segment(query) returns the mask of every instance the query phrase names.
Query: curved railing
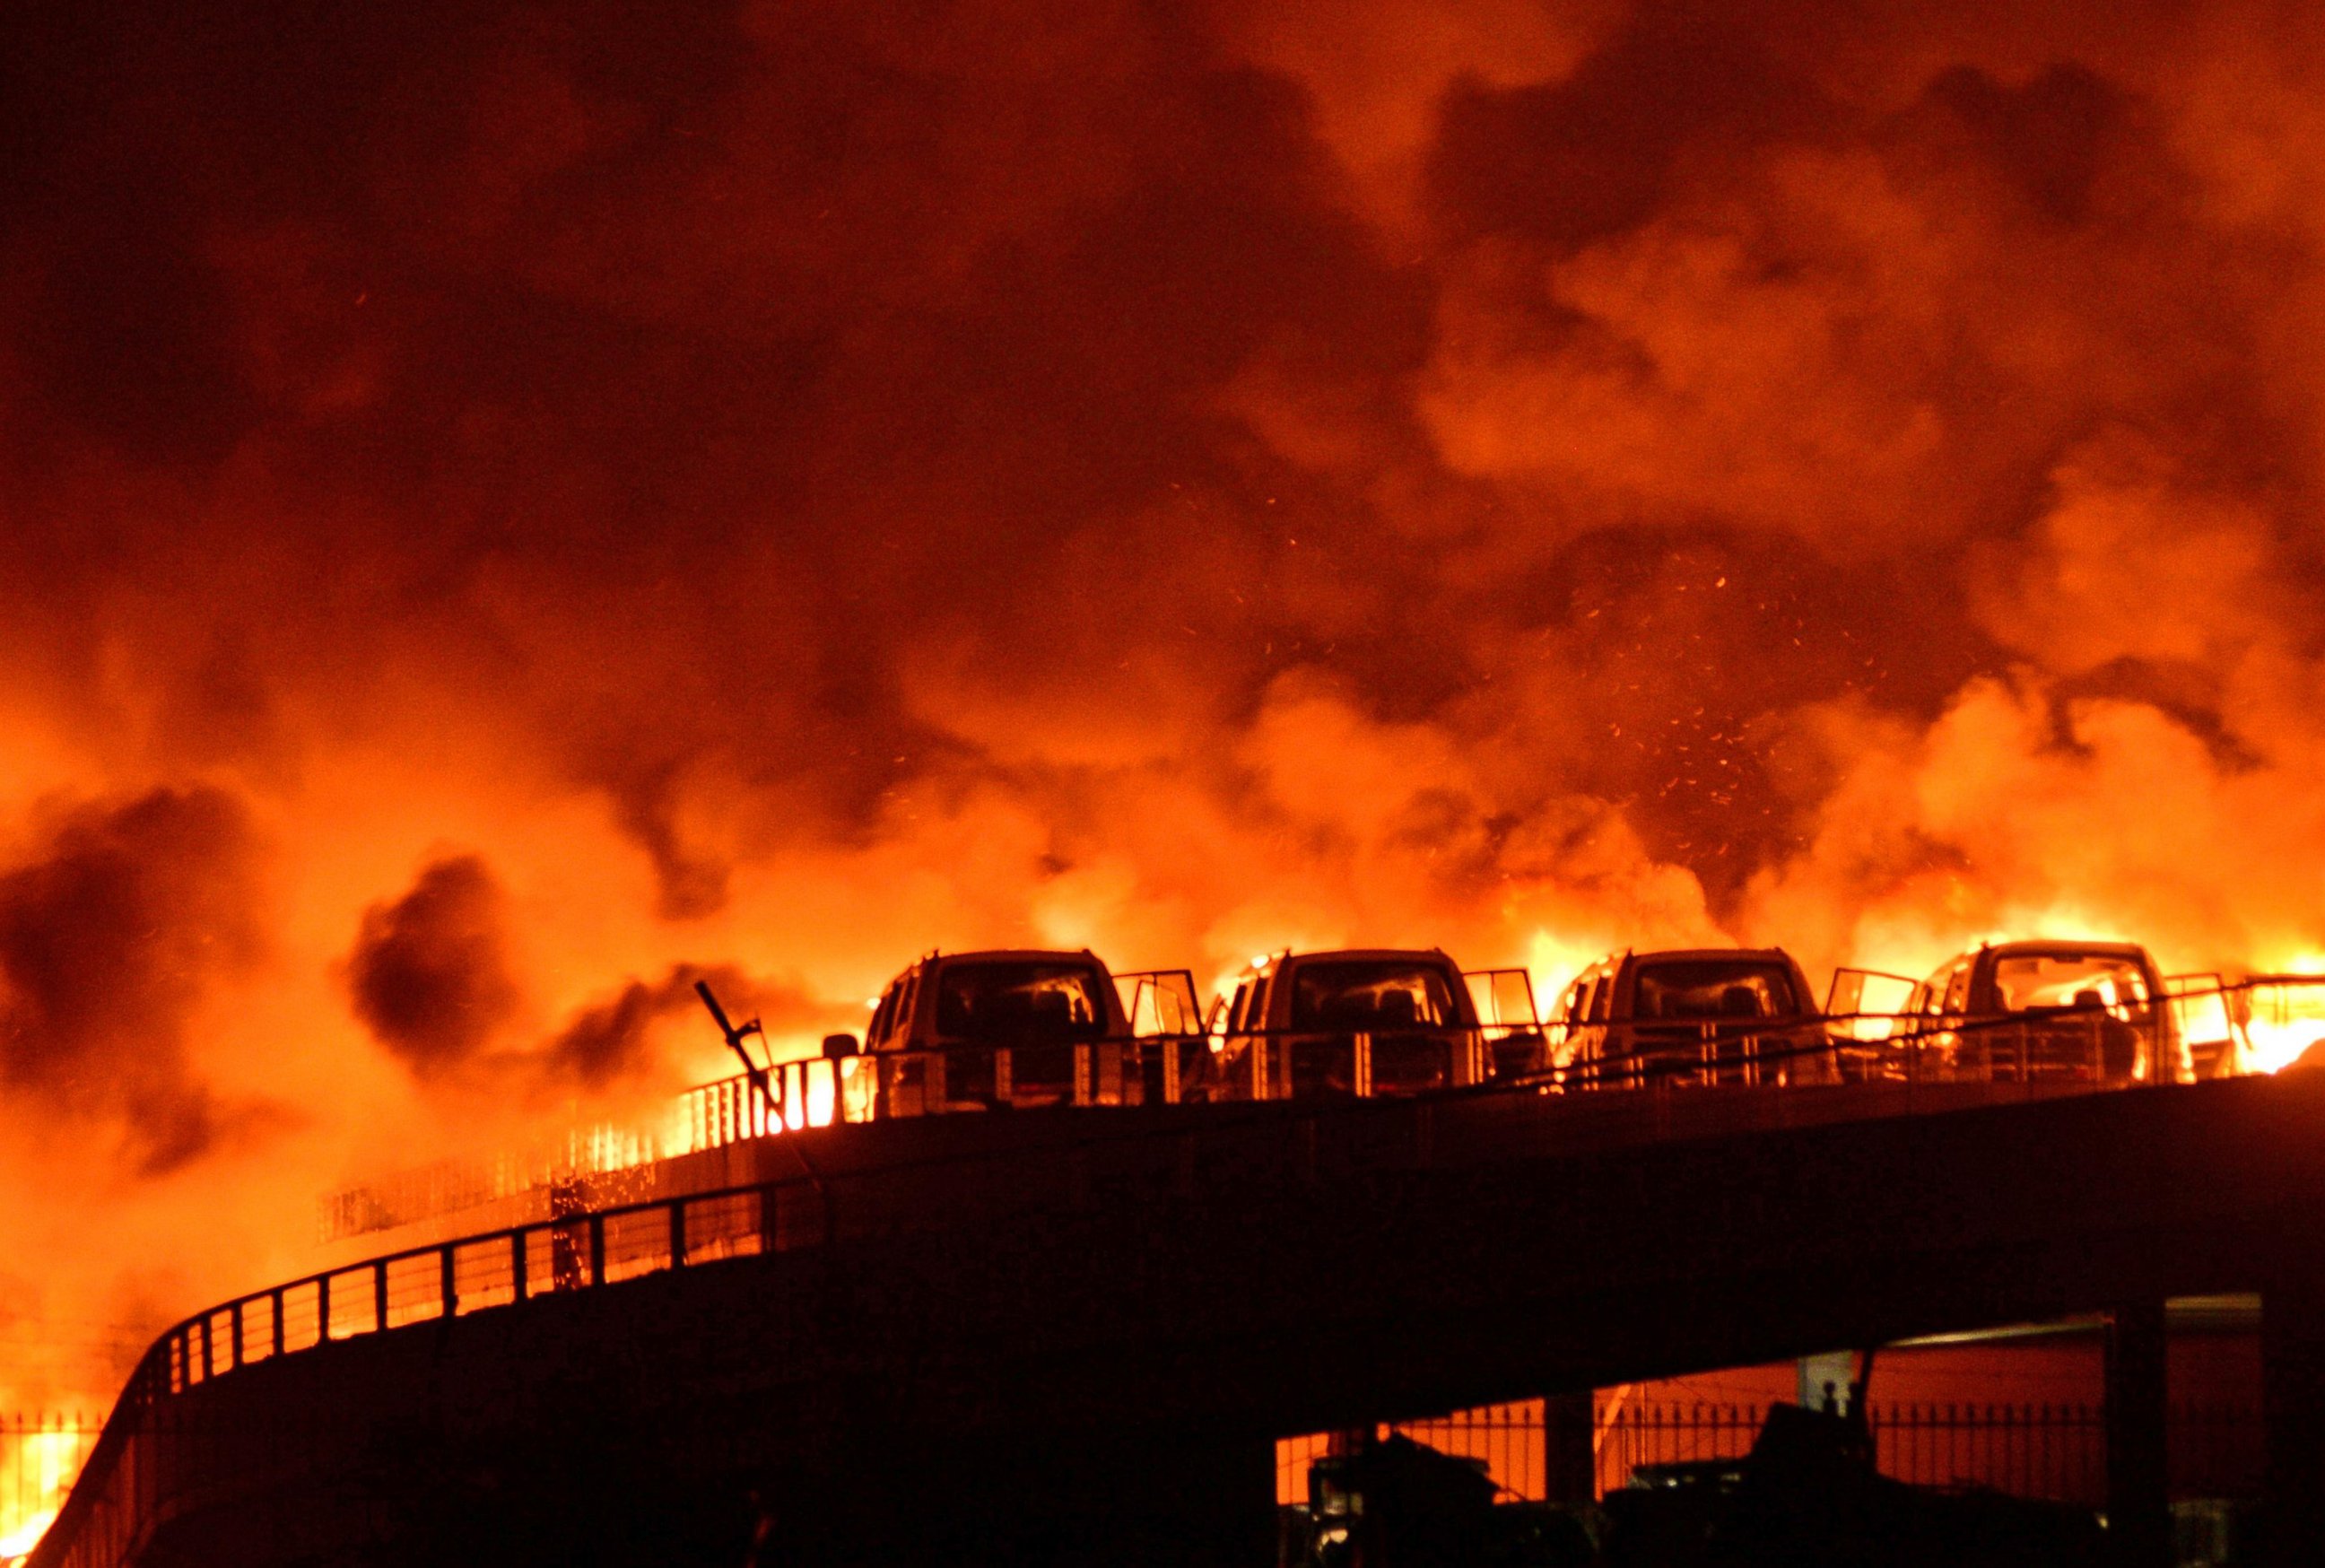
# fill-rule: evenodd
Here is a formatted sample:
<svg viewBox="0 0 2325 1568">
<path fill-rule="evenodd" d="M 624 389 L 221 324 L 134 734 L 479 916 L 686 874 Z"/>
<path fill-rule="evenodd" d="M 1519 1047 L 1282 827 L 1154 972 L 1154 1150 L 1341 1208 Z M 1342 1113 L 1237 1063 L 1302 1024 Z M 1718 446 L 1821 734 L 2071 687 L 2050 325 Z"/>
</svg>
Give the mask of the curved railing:
<svg viewBox="0 0 2325 1568">
<path fill-rule="evenodd" d="M 1186 1127 L 1091 1119 L 1092 1137 L 1020 1156 L 995 1151 L 828 1175 L 805 1174 L 758 1184 L 615 1206 L 392 1253 L 251 1294 L 182 1321 L 162 1335 L 138 1364 L 49 1535 L 27 1560 L 32 1568 L 114 1568 L 134 1553 L 164 1503 L 151 1468 L 128 1463 L 130 1445 L 182 1396 L 246 1368 L 388 1330 L 459 1317 L 657 1273 L 946 1222 L 967 1184 L 922 1181 L 931 1168 L 996 1164 L 1010 1158 L 1070 1159 L 1078 1146 L 1203 1136 Z M 2107 1016 L 2064 1009 L 1979 1019 L 1852 1015 L 1747 1026 L 1709 1023 L 1692 1044 L 1620 1056 L 1557 1058 L 1554 1031 L 1398 1028 L 1390 1036 L 1299 1035 L 1296 1039 L 1346 1038 L 1355 1053 L 1384 1037 L 1439 1041 L 1450 1065 L 1464 1053 L 1481 1076 L 1403 1099 L 1420 1106 L 1437 1100 L 1716 1086 L 1900 1088 L 1871 1115 L 1959 1108 L 1959 1097 L 1915 1098 L 1921 1085 L 2016 1084 L 2031 1098 L 2137 1086 L 2142 1078 L 2110 1070 Z M 1053 1104 L 1137 1104 L 1137 1099 L 1097 1099 L 1091 1085 L 1173 1082 L 1168 1103 L 1213 1098 L 1200 1084 L 1226 1085 L 1217 1100 L 1254 1100 L 1227 1076 L 1165 1074 L 1163 1053 L 1213 1052 L 1214 1036 L 1192 1035 L 1084 1044 L 1120 1049 L 1116 1073 L 1075 1070 Z M 896 1060 L 871 1057 L 864 1101 L 871 1116 L 897 1114 Z M 1348 1091 L 1301 1097 L 1310 1116 L 1366 1104 L 1352 1055 Z M 1657 1118 L 1626 1132 L 1641 1142 L 1705 1132 Z M 2144 1048 L 2153 1059 L 2167 1032 L 2158 1019 Z M 994 1091 L 1014 1081 L 1005 1066 L 1000 1079 L 977 1078 Z M 1514 1049 L 1540 1046 L 1540 1058 L 1525 1062 Z"/>
</svg>

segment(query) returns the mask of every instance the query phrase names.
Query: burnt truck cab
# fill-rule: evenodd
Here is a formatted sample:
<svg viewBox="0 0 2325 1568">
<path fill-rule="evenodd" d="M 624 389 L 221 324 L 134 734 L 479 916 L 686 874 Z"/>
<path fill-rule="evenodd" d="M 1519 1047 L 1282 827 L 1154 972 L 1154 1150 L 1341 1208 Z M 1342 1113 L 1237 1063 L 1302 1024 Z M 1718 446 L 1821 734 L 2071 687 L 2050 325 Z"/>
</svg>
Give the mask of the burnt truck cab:
<svg viewBox="0 0 2325 1568">
<path fill-rule="evenodd" d="M 1166 1099 L 1166 1053 L 1175 1063 L 1200 1047 L 1191 979 L 1183 970 L 1116 977 L 1091 951 L 991 950 L 925 955 L 892 980 L 876 1001 L 855 1074 L 861 1108 L 857 1118 L 1077 1104 L 1132 1104 Z M 845 1055 L 853 1043 L 839 1036 L 834 1053 Z M 1134 1029 L 1134 1011 L 1146 1034 Z"/>
<path fill-rule="evenodd" d="M 2170 987 L 2147 950 L 2136 943 L 2071 940 L 2041 940 L 1985 944 L 1952 958 L 1913 988 L 1893 1033 L 1914 1049 L 1935 1055 L 1956 1074 L 1984 1078 L 2159 1083 L 2192 1081 L 2194 1064 Z"/>
<path fill-rule="evenodd" d="M 884 991 L 866 1032 L 865 1053 L 874 1059 L 883 1109 L 890 1115 L 1070 1103 L 1073 1098 L 1077 1046 L 1131 1033 L 1110 975 L 1095 953 L 1033 950 L 993 950 L 949 954 L 931 952 L 901 973 Z"/>
<path fill-rule="evenodd" d="M 1697 1083 L 1777 1084 L 1830 1081 L 1843 1072 L 1801 966 L 1782 949 L 1703 949 L 1611 953 L 1585 969 L 1563 992 L 1550 1021 L 1564 1079 L 1577 1088 Z"/>
<path fill-rule="evenodd" d="M 1468 980 L 1450 957 L 1438 950 L 1340 950 L 1267 955 L 1246 968 L 1214 1008 L 1210 1035 L 1211 1058 L 1202 1093 L 1212 1099 L 1310 1099 L 1410 1094 L 1476 1084 L 1487 1077 L 1487 1045 Z"/>
</svg>

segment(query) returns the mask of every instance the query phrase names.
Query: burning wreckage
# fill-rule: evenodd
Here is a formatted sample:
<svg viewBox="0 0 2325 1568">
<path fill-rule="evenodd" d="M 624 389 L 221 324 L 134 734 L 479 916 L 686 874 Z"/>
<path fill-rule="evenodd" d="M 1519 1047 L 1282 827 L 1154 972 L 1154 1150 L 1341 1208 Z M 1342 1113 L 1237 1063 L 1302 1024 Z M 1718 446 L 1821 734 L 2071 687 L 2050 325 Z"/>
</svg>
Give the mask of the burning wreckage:
<svg viewBox="0 0 2325 1568">
<path fill-rule="evenodd" d="M 1358 1098 L 1520 1085 L 1548 1092 L 1702 1085 L 1783 1087 L 1902 1080 L 2058 1081 L 2123 1085 L 2189 1081 L 2281 1065 L 2309 1043 L 2285 1047 L 2306 1016 L 2325 1017 L 2325 977 L 2166 976 L 2143 946 L 2116 942 L 2042 940 L 1985 944 L 1953 958 L 1924 979 L 1842 968 L 1820 1004 L 1800 963 L 1782 949 L 1622 950 L 1586 966 L 1542 1014 L 1525 969 L 1464 970 L 1442 950 L 1285 951 L 1256 956 L 1201 1010 L 1189 970 L 1114 974 L 1095 952 L 1031 950 L 928 953 L 883 988 L 864 1036 L 827 1035 L 820 1060 L 764 1064 L 703 988 L 745 1070 L 723 1092 L 764 1099 L 758 1118 L 696 1115 L 701 1137 L 712 1121 L 762 1130 L 980 1110 Z"/>
<path fill-rule="evenodd" d="M 1543 1093 L 1961 1081 L 2128 1087 L 2279 1070 L 2325 1037 L 2325 975 L 2166 975 L 2145 948 L 2116 941 L 2045 940 L 1990 942 L 1959 954 L 1921 979 L 1849 967 L 1837 970 L 1820 1004 L 1802 965 L 1783 949 L 1619 950 L 1586 965 L 1542 1007 L 1525 968 L 1465 970 L 1442 950 L 1361 949 L 1263 952 L 1226 981 L 1206 1008 L 1188 969 L 1116 973 L 1089 950 L 929 951 L 879 991 L 864 1033 L 827 1035 L 815 1055 L 773 1053 L 757 1019 L 735 1024 L 706 982 L 696 985 L 742 1071 L 684 1092 L 666 1129 L 604 1128 L 484 1167 L 444 1165 L 367 1182 L 323 1199 L 324 1238 L 333 1243 L 502 1204 L 529 1216 L 544 1189 L 572 1194 L 650 1160 L 810 1127 L 990 1112 L 1338 1099 L 1497 1090 Z"/>
</svg>

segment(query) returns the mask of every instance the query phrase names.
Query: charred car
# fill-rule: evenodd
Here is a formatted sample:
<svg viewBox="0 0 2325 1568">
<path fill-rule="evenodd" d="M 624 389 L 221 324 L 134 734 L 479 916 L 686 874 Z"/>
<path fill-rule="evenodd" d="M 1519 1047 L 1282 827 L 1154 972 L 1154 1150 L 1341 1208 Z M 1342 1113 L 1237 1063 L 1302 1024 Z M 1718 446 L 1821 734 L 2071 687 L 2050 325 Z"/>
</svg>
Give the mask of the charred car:
<svg viewBox="0 0 2325 1568">
<path fill-rule="evenodd" d="M 1204 1092 L 1211 1099 L 1294 1099 L 1415 1093 L 1476 1084 L 1487 1078 L 1492 1060 L 1468 977 L 1440 950 L 1348 950 L 1268 955 L 1247 968 L 1215 1009 L 1211 1031 L 1212 1060 Z M 1496 1027 L 1496 1035 L 1523 1038 L 1523 1030 Z"/>
<path fill-rule="evenodd" d="M 1550 1021 L 1565 1081 L 1579 1088 L 1689 1083 L 1776 1084 L 1829 1081 L 1843 1074 L 1843 1066 L 1798 963 L 1783 950 L 1707 949 L 1616 953 L 1587 967 L 1563 992 Z"/>
<path fill-rule="evenodd" d="M 2148 951 L 2136 943 L 2044 939 L 1983 945 L 1952 958 L 1915 986 L 1893 1034 L 1895 1045 L 1927 1058 L 1959 1076 L 2027 1081 L 2050 1080 L 2162 1083 L 2193 1081 L 2195 1066 L 2172 990 Z"/>
<path fill-rule="evenodd" d="M 886 986 L 876 1003 L 854 1077 L 870 1116 L 894 1117 L 952 1111 L 1074 1105 L 1151 1103 L 1177 1099 L 1181 1071 L 1202 1054 L 1190 974 L 1181 970 L 1116 976 L 1090 951 L 999 950 L 955 953 L 931 952 Z"/>
</svg>

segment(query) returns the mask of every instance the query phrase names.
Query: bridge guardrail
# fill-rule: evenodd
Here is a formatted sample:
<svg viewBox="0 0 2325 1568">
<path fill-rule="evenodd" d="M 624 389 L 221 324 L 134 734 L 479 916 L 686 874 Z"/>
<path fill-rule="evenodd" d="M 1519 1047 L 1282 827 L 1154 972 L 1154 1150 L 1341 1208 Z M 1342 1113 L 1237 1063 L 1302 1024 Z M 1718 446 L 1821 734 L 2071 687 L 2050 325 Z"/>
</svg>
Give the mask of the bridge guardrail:
<svg viewBox="0 0 2325 1568">
<path fill-rule="evenodd" d="M 2059 1007 L 1987 1016 L 1872 1013 L 1673 1020 L 1630 1018 L 1463 1025 L 1399 1025 L 1381 1031 L 1239 1030 L 1232 1034 L 1146 1035 L 1011 1046 L 981 1044 L 778 1063 L 772 1104 L 742 1075 L 699 1086 L 681 1096 L 682 1118 L 693 1147 L 708 1148 L 806 1126 L 1013 1108 L 1125 1106 L 1431 1092 L 1490 1081 L 1572 1091 L 1704 1084 L 1784 1085 L 1878 1080 L 1896 1081 L 2167 1081 L 2190 1075 L 2198 1062 L 2223 1074 L 2247 1069 L 2255 1029 L 2293 1030 L 2302 1016 L 2325 1038 L 2325 977 L 2274 977 L 2157 997 L 2144 1008 Z M 2221 1033 L 2191 1042 L 2191 1034 L 2216 1026 Z M 2192 1022 L 2208 1010 L 2218 1024 Z"/>
<path fill-rule="evenodd" d="M 789 1179 L 608 1208 L 394 1252 L 247 1294 L 182 1321 L 157 1339 L 132 1375 L 49 1536 L 27 1560 L 35 1568 L 115 1568 L 151 1525 L 159 1501 L 152 1471 L 124 1464 L 130 1443 L 182 1396 L 239 1370 L 347 1340 L 725 1259 L 819 1247 L 894 1227 L 900 1171 L 997 1164 L 1017 1155 L 990 1152 L 874 1171 Z M 1888 1083 L 1904 1089 L 1903 1113 L 1955 1108 L 1957 1099 L 1915 1104 L 1919 1085 L 2015 1083 L 2032 1098 L 2136 1086 L 2142 1079 L 2108 1072 L 2106 1014 L 2064 1010 L 1984 1019 L 1856 1016 L 1785 1021 L 1760 1028 L 1709 1020 L 1688 1047 L 1623 1058 L 1557 1058 L 1544 1029 L 1545 1059 L 1536 1067 L 1408 1099 L 1577 1094 L 1631 1090 L 1684 1092 L 1696 1086 L 1763 1087 Z M 1186 1140 L 1210 1133 L 1150 1127 L 1087 1141 L 1090 1145 Z M 1403 1028 L 1396 1035 L 1442 1038 L 1449 1052 L 1479 1038 L 1480 1030 Z M 1309 1100 L 1314 1115 L 1368 1103 L 1352 1091 Z M 1211 1051 L 1209 1035 L 1162 1038 L 1166 1049 Z M 862 1103 L 876 1112 L 886 1081 L 867 1076 Z M 1138 1047 L 1141 1087 L 1152 1040 L 1087 1043 Z M 1643 1127 L 1643 1143 L 1680 1135 L 1659 1119 Z M 833 1072 L 835 1103 L 846 1107 L 847 1071 Z M 945 1204 L 928 1201 L 919 1221 L 946 1219 Z M 1862 1039 L 1856 1025 L 1876 1021 L 1888 1032 Z M 1500 1026 L 1504 1045 L 1528 1033 L 1521 1026 Z M 949 1185 L 918 1182 L 923 1200 Z"/>
</svg>

